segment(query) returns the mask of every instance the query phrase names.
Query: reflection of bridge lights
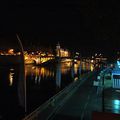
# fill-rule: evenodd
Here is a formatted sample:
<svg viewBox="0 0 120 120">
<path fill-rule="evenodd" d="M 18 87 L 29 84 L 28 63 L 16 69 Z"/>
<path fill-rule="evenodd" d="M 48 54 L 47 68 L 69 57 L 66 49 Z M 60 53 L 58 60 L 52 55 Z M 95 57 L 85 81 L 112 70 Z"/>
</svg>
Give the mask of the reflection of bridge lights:
<svg viewBox="0 0 120 120">
<path fill-rule="evenodd" d="M 76 77 L 75 76 L 74 81 L 77 81 L 78 79 L 78 77 Z"/>
<path fill-rule="evenodd" d="M 87 69 L 86 68 L 85 63 L 83 63 L 82 66 L 83 70 Z"/>
<path fill-rule="evenodd" d="M 93 65 L 91 63 L 90 68 L 90 70 L 93 71 L 94 69 Z"/>
<path fill-rule="evenodd" d="M 76 75 L 77 73 L 78 68 L 77 70 L 78 66 L 77 64 L 74 64 L 74 71 Z"/>
<path fill-rule="evenodd" d="M 35 69 L 35 66 L 32 66 L 32 69 Z"/>
<path fill-rule="evenodd" d="M 41 69 L 41 73 L 44 77 L 45 72 L 45 68 L 42 67 Z"/>
<path fill-rule="evenodd" d="M 11 86 L 13 85 L 13 77 L 14 73 L 10 72 L 9 77 L 9 83 L 10 81 L 9 86 Z"/>
</svg>

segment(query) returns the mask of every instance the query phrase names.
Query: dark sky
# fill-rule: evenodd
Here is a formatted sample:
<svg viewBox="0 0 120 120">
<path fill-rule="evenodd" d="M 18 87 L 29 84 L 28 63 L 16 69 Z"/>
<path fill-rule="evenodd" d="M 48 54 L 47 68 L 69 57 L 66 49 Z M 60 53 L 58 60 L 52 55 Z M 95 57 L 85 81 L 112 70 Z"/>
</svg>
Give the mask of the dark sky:
<svg viewBox="0 0 120 120">
<path fill-rule="evenodd" d="M 110 1 L 104 0 L 63 0 L 65 1 L 59 0 L 54 1 L 50 0 L 49 2 L 45 0 L 41 1 L 42 0 L 28 0 L 30 1 L 22 0 L 15 0 L 10 1 L 4 0 L 1 5 L 0 30 L 1 35 L 3 34 L 10 33 L 14 34 L 17 33 L 21 36 L 23 44 L 26 45 L 34 44 L 39 45 L 43 45 L 41 44 L 55 46 L 58 41 L 60 42 L 62 46 L 72 49 L 80 50 L 84 52 L 96 51 L 109 52 L 109 54 L 114 51 L 119 50 L 120 40 L 120 5 L 119 0 L 118 1 L 114 0 L 108 0 Z"/>
</svg>

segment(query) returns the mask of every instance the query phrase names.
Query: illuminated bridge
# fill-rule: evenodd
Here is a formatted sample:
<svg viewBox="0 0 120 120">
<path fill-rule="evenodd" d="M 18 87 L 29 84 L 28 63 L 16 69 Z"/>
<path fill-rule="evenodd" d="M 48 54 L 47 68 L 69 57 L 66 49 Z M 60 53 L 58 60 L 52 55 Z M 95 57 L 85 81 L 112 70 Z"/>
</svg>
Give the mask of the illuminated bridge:
<svg viewBox="0 0 120 120">
<path fill-rule="evenodd" d="M 53 56 L 47 56 L 33 55 L 25 55 L 25 64 L 41 64 L 53 59 L 55 59 L 55 57 Z"/>
<path fill-rule="evenodd" d="M 30 55 L 25 55 L 25 64 L 37 64 L 37 65 L 47 62 L 51 60 L 55 60 L 55 57 L 53 55 L 49 56 L 45 55 L 47 56 L 34 55 L 28 54 Z M 68 57 L 64 56 L 66 57 L 61 57 L 59 58 L 63 61 L 61 62 L 64 62 L 72 61 L 73 58 L 72 57 Z M 78 58 L 74 58 L 75 61 L 77 60 L 81 60 Z"/>
<path fill-rule="evenodd" d="M 47 55 L 49 56 L 45 55 L 45 56 L 36 55 L 28 54 L 30 55 L 25 55 L 25 64 L 34 64 L 39 65 L 45 63 L 55 63 L 56 61 L 56 57 L 53 55 Z M 78 58 L 80 57 L 76 58 L 74 56 L 74 58 L 69 56 L 67 57 L 68 56 L 62 57 L 64 56 L 60 57 L 62 63 L 63 62 L 72 62 L 74 59 L 74 63 L 79 63 L 80 61 L 90 64 L 90 63 L 94 65 L 95 67 L 98 66 L 99 68 L 100 64 L 100 62 L 103 60 L 98 60 L 100 61 L 93 59 L 95 60 L 93 60 L 89 58 Z"/>
</svg>

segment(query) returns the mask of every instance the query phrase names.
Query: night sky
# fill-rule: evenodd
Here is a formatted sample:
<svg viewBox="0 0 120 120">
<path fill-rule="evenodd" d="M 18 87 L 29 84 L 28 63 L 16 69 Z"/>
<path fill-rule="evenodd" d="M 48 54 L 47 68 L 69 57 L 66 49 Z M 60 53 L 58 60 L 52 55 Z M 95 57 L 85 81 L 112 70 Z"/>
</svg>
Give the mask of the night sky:
<svg viewBox="0 0 120 120">
<path fill-rule="evenodd" d="M 65 1 L 59 0 L 54 1 L 50 0 L 49 2 L 45 0 L 44 1 L 36 0 L 31 0 L 27 1 L 23 0 L 17 0 L 11 1 L 3 0 L 5 1 L 0 4 L 1 13 L 0 22 L 0 35 L 14 34 L 18 33 L 19 34 L 24 45 L 25 46 L 29 46 L 30 44 L 39 45 L 54 46 L 56 45 L 58 41 L 62 46 L 72 50 L 78 50 L 83 52 L 89 54 L 90 51 L 106 52 L 108 54 L 113 54 L 113 50 L 114 51 L 120 50 L 120 5 L 119 0 L 118 1 L 114 0 L 78 0 L 63 0 Z"/>
</svg>

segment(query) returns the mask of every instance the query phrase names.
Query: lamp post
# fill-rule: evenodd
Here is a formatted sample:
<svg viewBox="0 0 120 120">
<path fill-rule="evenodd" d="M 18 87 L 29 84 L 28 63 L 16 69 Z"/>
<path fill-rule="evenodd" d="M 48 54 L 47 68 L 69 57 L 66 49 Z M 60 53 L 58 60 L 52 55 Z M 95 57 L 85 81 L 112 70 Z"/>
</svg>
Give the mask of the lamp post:
<svg viewBox="0 0 120 120">
<path fill-rule="evenodd" d="M 61 86 L 61 58 L 59 56 L 57 59 L 56 74 L 56 84 L 59 89 Z"/>
<path fill-rule="evenodd" d="M 102 87 L 103 85 L 102 94 L 102 110 L 104 113 L 104 75 L 103 73 L 102 80 Z"/>
<path fill-rule="evenodd" d="M 81 77 L 82 65 L 82 58 L 80 54 L 80 62 L 78 71 L 78 75 L 79 81 Z"/>
<path fill-rule="evenodd" d="M 100 79 L 101 77 L 102 87 L 102 112 L 104 112 L 104 72 L 102 70 L 100 74 L 101 75 Z"/>
<path fill-rule="evenodd" d="M 72 56 L 72 60 L 71 71 L 71 76 L 74 81 L 74 73 L 75 75 L 74 70 L 74 52 Z"/>
<path fill-rule="evenodd" d="M 20 66 L 21 68 L 21 75 L 20 73 L 21 77 L 20 75 L 21 79 L 19 80 L 19 84 L 20 84 L 18 89 L 18 93 L 19 91 L 20 93 L 19 97 L 21 106 L 23 106 L 25 111 L 25 115 L 27 112 L 27 106 L 26 93 L 26 83 L 25 72 L 25 68 L 24 55 L 24 51 L 22 43 L 17 33 L 16 35 L 18 42 L 20 50 L 21 60 L 22 65 Z M 21 93 L 22 92 L 24 93 Z"/>
</svg>

